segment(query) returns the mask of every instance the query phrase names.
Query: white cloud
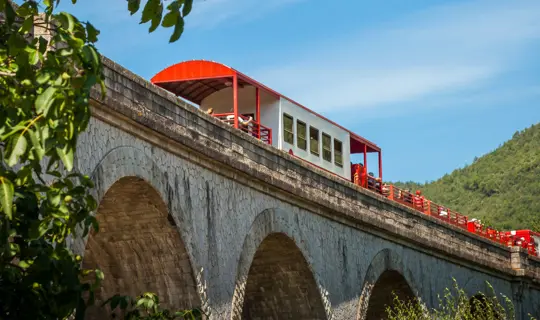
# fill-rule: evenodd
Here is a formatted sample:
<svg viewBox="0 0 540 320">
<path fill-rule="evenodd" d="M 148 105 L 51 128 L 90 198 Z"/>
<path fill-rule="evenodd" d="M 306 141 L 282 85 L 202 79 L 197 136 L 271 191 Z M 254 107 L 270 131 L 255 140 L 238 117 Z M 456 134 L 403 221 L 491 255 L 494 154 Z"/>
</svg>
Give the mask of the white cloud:
<svg viewBox="0 0 540 320">
<path fill-rule="evenodd" d="M 190 27 L 212 28 L 226 22 L 244 22 L 258 17 L 278 8 L 306 0 L 195 0 L 192 13 L 187 17 L 186 22 Z"/>
<path fill-rule="evenodd" d="M 253 74 L 257 78 L 294 99 L 318 111 L 340 112 L 360 108 L 367 109 L 395 103 L 418 101 L 433 95 L 450 93 L 481 86 L 521 64 L 520 58 L 530 45 L 540 41 L 540 0 L 507 1 L 488 0 L 432 8 L 387 25 L 382 28 L 359 32 L 335 40 L 319 41 L 288 64 L 270 66 Z"/>
<path fill-rule="evenodd" d="M 244 22 L 251 19 L 259 17 L 269 12 L 285 6 L 308 0 L 200 0 L 194 0 L 192 11 L 186 18 L 186 23 L 191 28 L 211 28 L 227 22 Z M 127 2 L 124 0 L 93 0 L 88 2 L 80 1 L 74 7 L 70 1 L 61 1 L 60 10 L 67 10 L 71 12 L 76 12 L 78 16 L 90 19 L 93 23 L 109 27 L 122 25 L 128 20 L 132 20 L 138 22 L 143 9 L 147 1 L 142 2 L 138 13 L 132 18 L 127 9 Z"/>
<path fill-rule="evenodd" d="M 83 1 L 79 0 L 76 5 L 72 5 L 70 1 L 62 1 L 59 9 L 72 13 L 83 21 L 89 20 L 96 27 L 100 30 L 107 31 L 99 36 L 98 48 L 106 48 L 106 52 L 115 56 L 120 56 L 131 50 L 158 43 L 166 43 L 173 31 L 172 28 L 159 28 L 150 36 L 147 31 L 151 24 L 138 25 L 146 1 L 142 1 L 139 11 L 132 16 L 129 13 L 126 0 L 97 0 Z M 192 33 L 194 29 L 210 29 L 224 24 L 243 23 L 259 18 L 282 7 L 309 0 L 194 0 L 192 11 L 186 18 L 186 25 L 185 29 Z"/>
</svg>

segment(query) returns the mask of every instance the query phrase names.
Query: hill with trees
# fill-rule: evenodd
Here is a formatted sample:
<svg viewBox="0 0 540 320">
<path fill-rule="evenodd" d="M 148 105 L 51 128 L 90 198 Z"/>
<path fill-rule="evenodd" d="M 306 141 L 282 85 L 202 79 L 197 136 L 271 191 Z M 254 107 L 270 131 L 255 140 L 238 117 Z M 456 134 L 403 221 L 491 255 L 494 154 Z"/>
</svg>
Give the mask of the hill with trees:
<svg viewBox="0 0 540 320">
<path fill-rule="evenodd" d="M 502 229 L 540 229 L 540 122 L 522 131 L 516 132 L 512 138 L 494 151 L 474 160 L 472 164 L 456 170 L 435 181 L 423 184 L 412 182 L 396 182 L 396 186 L 412 190 L 421 189 L 428 199 L 457 211 L 470 217 L 475 217 L 495 227 Z"/>
</svg>

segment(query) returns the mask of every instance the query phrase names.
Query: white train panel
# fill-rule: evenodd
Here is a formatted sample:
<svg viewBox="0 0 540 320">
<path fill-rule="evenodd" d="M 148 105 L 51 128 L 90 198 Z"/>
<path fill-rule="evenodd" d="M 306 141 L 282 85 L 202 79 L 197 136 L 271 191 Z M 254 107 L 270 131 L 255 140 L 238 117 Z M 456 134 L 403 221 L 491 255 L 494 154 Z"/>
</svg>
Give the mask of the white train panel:
<svg viewBox="0 0 540 320">
<path fill-rule="evenodd" d="M 351 179 L 350 158 L 350 136 L 348 132 L 290 101 L 282 97 L 280 100 L 280 114 L 279 139 L 278 148 L 288 152 L 292 150 L 294 155 L 308 161 L 317 166 L 348 179 Z"/>
</svg>

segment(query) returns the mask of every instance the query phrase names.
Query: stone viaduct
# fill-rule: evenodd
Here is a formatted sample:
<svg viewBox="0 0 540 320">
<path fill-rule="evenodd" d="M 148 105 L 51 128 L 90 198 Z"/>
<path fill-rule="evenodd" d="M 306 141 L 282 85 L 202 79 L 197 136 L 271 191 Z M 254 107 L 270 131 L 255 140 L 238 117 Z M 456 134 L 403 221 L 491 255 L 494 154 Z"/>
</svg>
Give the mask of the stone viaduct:
<svg viewBox="0 0 540 320">
<path fill-rule="evenodd" d="M 100 233 L 73 242 L 74 249 L 83 254 L 85 267 L 98 266 L 105 272 L 106 280 L 98 296 L 102 298 L 118 293 L 135 295 L 147 291 L 157 292 L 166 306 L 177 308 L 202 307 L 211 313 L 210 319 L 382 319 L 393 290 L 401 297 L 420 297 L 430 308 L 438 305 L 437 295 L 453 285 L 453 279 L 470 294 L 480 291 L 488 292 L 486 281 L 514 302 L 519 319 L 528 319 L 527 314 L 540 315 L 540 259 L 532 258 L 518 248 L 506 248 L 414 211 L 328 174 L 269 146 L 205 114 L 172 95 L 104 58 L 107 94 L 103 101 L 97 90 L 92 101 L 93 115 L 88 129 L 81 138 L 76 157 L 76 167 L 93 178 L 99 207 L 96 214 L 100 225 Z"/>
</svg>

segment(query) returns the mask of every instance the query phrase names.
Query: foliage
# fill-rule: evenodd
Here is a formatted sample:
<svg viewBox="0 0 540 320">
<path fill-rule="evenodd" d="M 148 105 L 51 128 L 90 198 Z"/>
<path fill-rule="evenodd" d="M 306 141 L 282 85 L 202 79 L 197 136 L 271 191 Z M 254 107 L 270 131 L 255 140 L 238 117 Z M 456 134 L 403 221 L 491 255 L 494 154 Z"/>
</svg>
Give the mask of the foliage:
<svg viewBox="0 0 540 320">
<path fill-rule="evenodd" d="M 504 306 L 499 300 L 492 286 L 488 282 L 487 284 L 491 292 L 487 295 L 480 293 L 470 297 L 460 288 L 455 280 L 453 290 L 446 289 L 443 297 L 439 297 L 439 307 L 434 309 L 429 309 L 417 299 L 406 301 L 402 301 L 394 294 L 393 306 L 388 306 L 386 310 L 388 316 L 388 320 L 429 320 L 433 319 L 444 320 L 452 320 L 456 319 L 467 320 L 511 320 L 516 319 L 514 307 L 512 301 L 506 296 L 501 293 L 500 297 L 504 302 Z"/>
<path fill-rule="evenodd" d="M 540 230 L 540 176 L 540 124 L 536 124 L 520 132 L 516 132 L 512 138 L 497 149 L 486 155 L 477 159 L 474 163 L 461 169 L 458 169 L 436 181 L 424 184 L 411 182 L 395 184 L 399 187 L 404 187 L 412 190 L 421 189 L 427 198 L 471 217 L 481 218 L 484 222 L 487 218 L 490 224 L 501 229 L 532 229 Z"/>
<path fill-rule="evenodd" d="M 95 290 L 104 276 L 99 270 L 82 270 L 80 257 L 71 251 L 67 239 L 84 236 L 93 228 L 98 231 L 96 219 L 90 215 L 96 208 L 96 203 L 89 192 L 93 186 L 89 177 L 73 171 L 78 136 L 87 126 L 90 116 L 89 101 L 91 88 L 98 85 L 104 90 L 101 59 L 95 45 L 99 32 L 90 22 L 82 22 L 67 12 L 54 12 L 60 0 L 24 1 L 19 7 L 7 0 L 0 0 L 0 71 L 0 295 L 0 319 L 65 319 L 77 310 L 76 318 L 83 318 L 86 305 L 93 303 Z M 175 42 L 183 32 L 184 18 L 190 12 L 193 0 L 173 0 L 167 7 L 168 12 L 162 19 L 163 5 L 162 0 L 148 0 L 142 11 L 141 23 L 150 22 L 150 33 L 160 25 L 174 28 L 170 41 Z M 135 304 L 133 318 L 171 319 L 167 313 L 154 308 L 147 308 L 149 296 L 142 296 Z M 128 0 L 128 8 L 132 15 L 139 10 L 141 0 Z M 94 273 L 96 281 L 86 282 L 80 280 Z M 42 30 L 51 37 L 33 36 L 34 32 Z M 140 306 L 146 307 L 144 318 Z"/>
<path fill-rule="evenodd" d="M 178 40 L 183 32 L 184 28 L 184 18 L 192 11 L 193 0 L 172 0 L 167 7 L 168 12 L 163 17 L 164 1 L 162 0 L 148 0 L 143 10 L 140 23 L 142 24 L 150 22 L 149 33 L 153 32 L 160 26 L 167 28 L 174 27 L 174 30 L 170 38 L 169 42 L 174 42 Z M 128 9 L 133 16 L 140 8 L 141 0 L 127 0 L 128 4 Z M 74 2 L 77 0 L 71 0 Z"/>
<path fill-rule="evenodd" d="M 119 307 L 121 312 L 126 320 L 145 319 L 165 319 L 169 320 L 178 319 L 184 319 L 188 320 L 202 319 L 203 314 L 200 309 L 187 310 L 172 312 L 168 310 L 161 309 L 159 305 L 159 299 L 155 294 L 149 293 L 145 293 L 135 300 L 128 296 L 115 295 L 105 302 L 104 305 L 109 304 L 112 310 L 115 310 L 117 306 Z M 113 312 L 113 316 L 117 314 Z"/>
</svg>

